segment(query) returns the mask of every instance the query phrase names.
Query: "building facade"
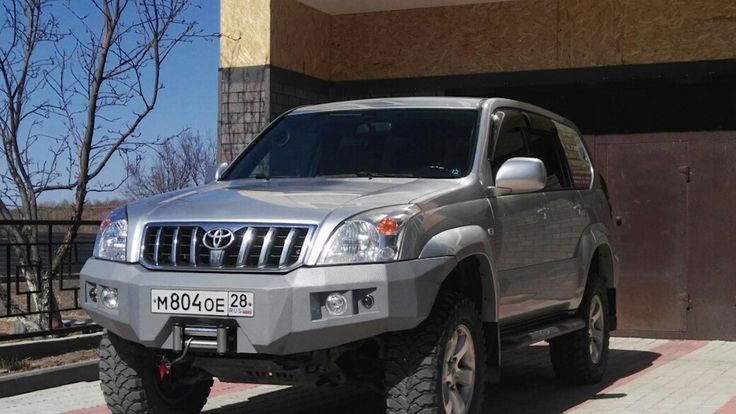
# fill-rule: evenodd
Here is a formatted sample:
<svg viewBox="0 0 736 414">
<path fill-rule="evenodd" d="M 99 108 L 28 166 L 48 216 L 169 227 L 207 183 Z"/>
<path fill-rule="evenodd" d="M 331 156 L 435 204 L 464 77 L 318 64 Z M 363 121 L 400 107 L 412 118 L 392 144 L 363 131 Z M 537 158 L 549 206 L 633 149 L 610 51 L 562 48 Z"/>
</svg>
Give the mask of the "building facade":
<svg viewBox="0 0 736 414">
<path fill-rule="evenodd" d="M 736 339 L 736 255 L 730 252 L 736 243 L 736 99 L 736 2 L 729 0 L 331 0 L 221 0 L 221 44 L 218 141 L 220 159 L 227 161 L 244 148 L 272 119 L 290 108 L 305 104 L 370 97 L 435 95 L 507 97 L 540 105 L 575 121 L 586 136 L 598 168 L 607 184 L 617 226 L 612 230 L 621 274 L 619 308 L 621 332 L 671 337 Z"/>
</svg>

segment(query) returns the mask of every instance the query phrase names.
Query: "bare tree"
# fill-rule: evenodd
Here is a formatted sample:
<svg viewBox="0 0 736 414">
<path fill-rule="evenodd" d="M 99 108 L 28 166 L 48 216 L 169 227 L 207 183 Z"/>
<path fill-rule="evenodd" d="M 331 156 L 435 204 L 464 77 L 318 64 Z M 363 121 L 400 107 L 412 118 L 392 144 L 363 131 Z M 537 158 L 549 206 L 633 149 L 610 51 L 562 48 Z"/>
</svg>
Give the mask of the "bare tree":
<svg viewBox="0 0 736 414">
<path fill-rule="evenodd" d="M 3 144 L 0 160 L 0 219 L 38 220 L 38 198 L 47 192 L 66 191 L 73 195 L 73 206 L 69 219 L 79 221 L 83 215 L 87 196 L 90 192 L 111 191 L 123 185 L 124 178 L 110 182 L 102 182 L 99 177 L 114 158 L 126 164 L 132 155 L 148 143 L 137 135 L 138 127 L 154 108 L 163 85 L 160 78 L 162 65 L 173 50 L 182 43 L 202 35 L 195 23 L 185 19 L 184 14 L 190 6 L 190 0 L 94 0 L 87 2 L 52 0 L 3 0 L 0 15 L 0 135 Z M 35 225 L 24 224 L 6 227 L 11 241 L 32 245 L 27 249 L 15 249 L 25 281 L 32 293 L 32 311 L 40 313 L 37 321 L 25 320 L 29 328 L 53 326 L 59 322 L 57 303 L 50 291 L 50 281 L 58 272 L 80 225 L 69 226 L 62 241 L 44 267 L 37 243 L 39 236 Z M 6 293 L 0 292 L 0 302 L 10 301 Z"/>
<path fill-rule="evenodd" d="M 202 137 L 199 133 L 186 132 L 165 142 L 155 150 L 152 165 L 137 163 L 131 167 L 129 171 L 130 177 L 126 183 L 125 193 L 129 198 L 136 199 L 203 184 L 207 169 L 216 163 L 216 155 L 214 139 Z"/>
</svg>

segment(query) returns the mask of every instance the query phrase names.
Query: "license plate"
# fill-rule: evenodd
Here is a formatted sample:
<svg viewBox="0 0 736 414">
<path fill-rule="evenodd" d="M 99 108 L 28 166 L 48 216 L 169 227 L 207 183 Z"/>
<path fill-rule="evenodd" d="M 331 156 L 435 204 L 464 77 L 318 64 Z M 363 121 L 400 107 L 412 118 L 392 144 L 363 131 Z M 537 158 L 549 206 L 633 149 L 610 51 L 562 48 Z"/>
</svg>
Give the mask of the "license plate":
<svg viewBox="0 0 736 414">
<path fill-rule="evenodd" d="M 250 292 L 230 291 L 208 291 L 152 289 L 151 294 L 151 313 L 158 313 L 196 315 L 220 316 L 253 317 L 254 313 L 254 294 Z"/>
</svg>

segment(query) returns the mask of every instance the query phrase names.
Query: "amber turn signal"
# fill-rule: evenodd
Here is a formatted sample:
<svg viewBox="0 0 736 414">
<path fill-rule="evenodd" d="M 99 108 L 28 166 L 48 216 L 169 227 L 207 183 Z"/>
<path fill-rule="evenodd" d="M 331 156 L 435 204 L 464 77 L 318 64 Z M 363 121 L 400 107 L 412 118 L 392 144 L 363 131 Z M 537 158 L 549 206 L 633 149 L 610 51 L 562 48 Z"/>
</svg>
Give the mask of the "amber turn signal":
<svg viewBox="0 0 736 414">
<path fill-rule="evenodd" d="M 399 226 L 395 220 L 389 217 L 385 217 L 377 223 L 376 228 L 381 235 L 386 236 L 392 236 L 397 234 Z"/>
</svg>

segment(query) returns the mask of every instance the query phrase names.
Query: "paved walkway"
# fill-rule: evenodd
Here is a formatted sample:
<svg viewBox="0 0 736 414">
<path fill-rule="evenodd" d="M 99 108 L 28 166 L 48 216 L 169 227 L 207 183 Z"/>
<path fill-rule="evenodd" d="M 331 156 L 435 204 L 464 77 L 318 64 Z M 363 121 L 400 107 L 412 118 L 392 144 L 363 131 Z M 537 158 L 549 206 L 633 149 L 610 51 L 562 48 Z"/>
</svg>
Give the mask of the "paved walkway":
<svg viewBox="0 0 736 414">
<path fill-rule="evenodd" d="M 576 387 L 560 385 L 554 380 L 546 345 L 533 346 L 504 356 L 506 363 L 502 382 L 488 388 L 485 396 L 484 413 L 659 413 L 736 413 L 736 342 L 710 341 L 677 341 L 631 338 L 613 338 L 608 373 L 603 382 L 594 386 Z M 244 384 L 216 383 L 205 409 L 206 413 L 239 413 L 258 414 L 267 413 L 302 414 L 332 412 L 366 414 L 380 412 L 380 401 L 371 395 L 346 387 L 311 390 Z M 42 391 L 0 399 L 0 413 L 62 413 L 87 414 L 107 413 L 97 382 L 73 384 Z"/>
</svg>

